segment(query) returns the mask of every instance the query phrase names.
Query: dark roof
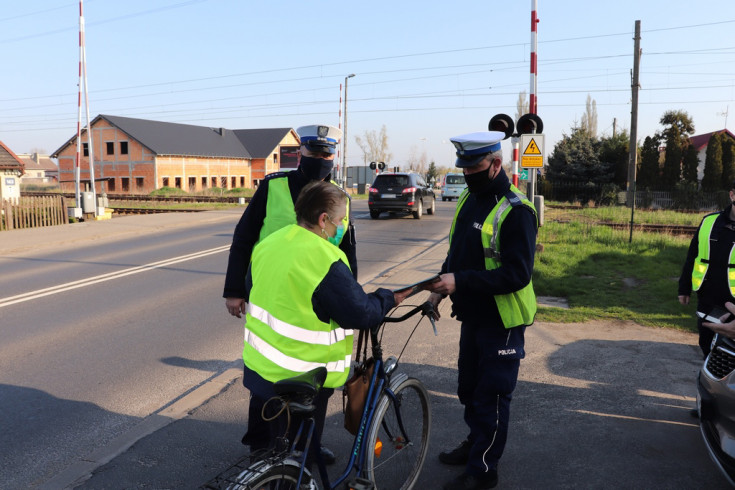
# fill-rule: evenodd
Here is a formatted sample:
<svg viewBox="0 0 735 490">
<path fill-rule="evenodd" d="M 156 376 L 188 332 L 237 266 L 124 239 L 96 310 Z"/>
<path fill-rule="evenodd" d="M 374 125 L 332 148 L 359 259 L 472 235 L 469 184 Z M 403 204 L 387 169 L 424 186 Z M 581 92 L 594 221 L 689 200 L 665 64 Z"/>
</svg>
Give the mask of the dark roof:
<svg viewBox="0 0 735 490">
<path fill-rule="evenodd" d="M 215 128 L 100 114 L 91 123 L 92 127 L 99 119 L 103 118 L 157 155 L 170 155 L 243 158 L 247 159 L 268 157 L 292 128 L 252 129 L 231 130 L 224 128 Z M 65 147 L 75 141 L 76 134 L 51 155 L 57 157 Z"/>
<path fill-rule="evenodd" d="M 253 158 L 267 158 L 284 138 L 286 137 L 292 128 L 267 128 L 263 129 L 246 129 L 232 130 Z"/>
<path fill-rule="evenodd" d="M 698 150 L 708 145 L 710 139 L 712 135 L 717 134 L 727 134 L 731 139 L 735 140 L 735 135 L 726 129 L 721 130 L 694 136 L 690 137 L 690 141 L 693 146 Z"/>
<path fill-rule="evenodd" d="M 0 140 L 0 169 L 7 170 L 11 170 L 15 169 L 19 170 L 21 175 L 25 174 L 23 162 L 4 144 Z"/>
<path fill-rule="evenodd" d="M 105 119 L 158 155 L 175 155 L 225 157 L 251 158 L 249 152 L 231 130 L 166 122 L 148 120 L 106 115 L 99 116 Z"/>
</svg>

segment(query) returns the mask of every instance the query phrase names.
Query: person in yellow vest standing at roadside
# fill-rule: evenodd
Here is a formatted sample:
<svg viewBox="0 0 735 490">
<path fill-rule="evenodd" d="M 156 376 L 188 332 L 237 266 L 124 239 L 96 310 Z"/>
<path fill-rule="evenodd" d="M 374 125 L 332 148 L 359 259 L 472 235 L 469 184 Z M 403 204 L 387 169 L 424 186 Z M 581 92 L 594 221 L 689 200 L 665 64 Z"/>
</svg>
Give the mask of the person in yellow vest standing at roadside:
<svg viewBox="0 0 735 490">
<path fill-rule="evenodd" d="M 696 291 L 698 299 L 697 310 L 708 314 L 715 306 L 725 308 L 725 302 L 735 302 L 735 182 L 733 182 L 728 195 L 732 203 L 720 212 L 709 214 L 704 217 L 692 239 L 679 281 L 678 292 L 678 300 L 683 305 L 689 304 L 692 291 Z M 709 354 L 714 332 L 706 326 L 702 326 L 703 320 L 698 317 L 699 344 L 704 358 Z"/>
<path fill-rule="evenodd" d="M 515 388 L 521 359 L 525 356 L 524 343 L 524 329 L 535 321 L 536 301 L 531 280 L 533 271 L 538 222 L 534 206 L 509 180 L 502 168 L 501 140 L 505 137 L 504 132 L 484 131 L 450 138 L 456 149 L 456 166 L 463 170 L 467 188 L 459 197 L 449 236 L 449 251 L 441 270 L 441 280 L 428 286 L 432 293 L 429 299 L 436 305 L 447 295 L 452 299 L 452 313 L 461 323 L 458 366 L 458 397 L 464 408 L 464 420 L 470 430 L 467 438 L 457 447 L 439 454 L 440 463 L 465 467 L 463 473 L 445 484 L 445 490 L 494 488 L 498 482 L 498 464 L 504 449 L 508 432 L 510 402 Z"/>
<path fill-rule="evenodd" d="M 294 205 L 301 191 L 308 183 L 316 181 L 330 181 L 337 146 L 342 138 L 342 130 L 328 125 L 310 125 L 299 127 L 296 131 L 300 139 L 300 146 L 297 154 L 298 166 L 296 170 L 269 174 L 258 187 L 235 229 L 230 250 L 223 294 L 227 311 L 238 318 L 245 314 L 245 277 L 255 246 L 266 237 L 285 226 L 296 223 Z M 264 401 L 251 393 L 249 407 L 248 430 L 242 440 L 243 444 L 249 445 L 252 451 L 264 448 L 268 442 L 268 429 L 261 419 L 261 412 Z M 354 227 L 349 214 L 350 201 L 346 194 L 345 211 L 343 220 L 344 234 L 337 245 L 347 258 L 353 276 L 357 279 L 357 263 Z M 330 465 L 336 459 L 330 450 L 322 448 L 325 462 Z"/>
<path fill-rule="evenodd" d="M 288 225 L 268 236 L 254 250 L 251 264 L 246 277 L 246 318 L 243 355 L 244 365 L 243 384 L 254 394 L 266 400 L 275 395 L 273 383 L 324 366 L 328 369 L 326 380 L 315 400 L 315 427 L 311 449 L 319 448 L 328 401 L 335 388 L 344 385 L 348 375 L 353 344 L 353 329 L 377 328 L 391 308 L 400 303 L 410 292 L 397 293 L 381 288 L 367 295 L 351 273 L 346 256 L 337 246 L 343 233 L 346 197 L 342 190 L 330 183 L 314 182 L 304 188 L 294 206 L 298 224 Z M 286 431 L 287 419 L 284 413 L 268 423 L 270 432 L 269 446 L 273 448 Z M 266 403 L 265 412 L 268 418 L 274 417 L 280 407 Z M 292 420 L 288 429 L 295 431 L 300 423 Z M 309 450 L 313 457 L 318 451 Z"/>
</svg>

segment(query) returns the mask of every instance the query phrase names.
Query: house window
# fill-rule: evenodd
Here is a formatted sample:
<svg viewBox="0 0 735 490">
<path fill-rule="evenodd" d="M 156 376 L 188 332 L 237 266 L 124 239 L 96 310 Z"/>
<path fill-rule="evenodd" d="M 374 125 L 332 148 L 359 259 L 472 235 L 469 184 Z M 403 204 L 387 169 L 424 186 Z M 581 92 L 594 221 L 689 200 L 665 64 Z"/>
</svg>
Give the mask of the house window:
<svg viewBox="0 0 735 490">
<path fill-rule="evenodd" d="M 206 189 L 208 186 L 208 178 L 206 177 L 201 177 L 201 183 L 202 189 Z"/>
<path fill-rule="evenodd" d="M 221 179 L 221 187 L 226 189 L 227 187 L 227 178 L 226 176 L 222 176 Z"/>
<path fill-rule="evenodd" d="M 110 178 L 107 183 L 108 191 L 111 192 L 115 192 L 116 188 L 116 179 L 114 178 Z"/>
<path fill-rule="evenodd" d="M 169 185 L 169 177 L 162 177 L 162 187 L 168 187 Z"/>
<path fill-rule="evenodd" d="M 182 189 L 182 178 L 180 177 L 175 177 L 175 187 L 179 189 Z"/>
<path fill-rule="evenodd" d="M 189 192 L 193 192 L 196 191 L 196 177 L 190 177 L 189 176 L 188 181 Z"/>
<path fill-rule="evenodd" d="M 109 155 L 114 155 L 114 142 L 106 142 L 106 154 Z"/>
<path fill-rule="evenodd" d="M 240 187 L 243 188 L 245 187 L 245 178 L 244 176 L 240 176 Z"/>
<path fill-rule="evenodd" d="M 233 176 L 231 178 L 231 188 L 233 189 L 237 187 L 237 177 Z"/>
<path fill-rule="evenodd" d="M 127 155 L 128 153 L 128 143 L 127 141 L 124 141 L 120 142 L 120 154 L 123 155 Z"/>
<path fill-rule="evenodd" d="M 211 177 L 212 187 L 212 188 L 216 188 L 217 186 L 217 177 Z"/>
<path fill-rule="evenodd" d="M 274 164 L 276 164 L 277 166 L 278 162 L 278 154 L 276 153 L 273 154 L 273 158 Z"/>
<path fill-rule="evenodd" d="M 140 190 L 144 189 L 144 177 L 136 177 L 136 190 Z"/>
<path fill-rule="evenodd" d="M 123 193 L 131 191 L 130 190 L 130 179 L 126 177 L 122 177 L 121 180 L 121 189 Z"/>
<path fill-rule="evenodd" d="M 85 157 L 89 156 L 89 150 L 88 143 L 82 143 L 83 151 L 83 156 L 85 156 Z"/>
</svg>

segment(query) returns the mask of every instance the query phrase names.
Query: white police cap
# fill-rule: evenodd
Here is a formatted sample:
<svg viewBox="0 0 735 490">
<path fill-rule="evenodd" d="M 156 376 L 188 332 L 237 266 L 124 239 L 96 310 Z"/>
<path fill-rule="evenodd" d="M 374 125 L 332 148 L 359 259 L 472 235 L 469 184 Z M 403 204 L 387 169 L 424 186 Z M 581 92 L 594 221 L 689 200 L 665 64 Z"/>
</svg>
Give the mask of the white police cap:
<svg viewBox="0 0 735 490">
<path fill-rule="evenodd" d="M 336 152 L 336 146 L 341 140 L 343 133 L 339 128 L 327 125 L 309 125 L 297 128 L 296 131 L 299 136 L 301 144 L 311 150 L 330 153 L 332 154 Z"/>
<path fill-rule="evenodd" d="M 505 133 L 497 131 L 482 131 L 457 136 L 450 138 L 456 149 L 456 154 L 457 158 L 455 166 L 461 168 L 471 167 L 478 164 L 487 154 L 501 149 L 501 142 L 505 137 Z"/>
</svg>

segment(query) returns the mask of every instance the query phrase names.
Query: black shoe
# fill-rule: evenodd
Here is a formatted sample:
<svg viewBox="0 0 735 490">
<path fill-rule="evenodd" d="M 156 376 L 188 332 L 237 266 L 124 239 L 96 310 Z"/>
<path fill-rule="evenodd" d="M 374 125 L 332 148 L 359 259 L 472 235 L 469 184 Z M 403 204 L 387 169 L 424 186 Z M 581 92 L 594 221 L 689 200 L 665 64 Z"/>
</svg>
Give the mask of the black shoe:
<svg viewBox="0 0 735 490">
<path fill-rule="evenodd" d="M 469 440 L 465 440 L 456 448 L 450 451 L 441 452 L 439 455 L 440 462 L 449 465 L 466 465 L 469 459 L 469 455 L 471 447 Z"/>
<path fill-rule="evenodd" d="M 461 475 L 446 483 L 443 487 L 444 490 L 463 490 L 490 489 L 496 487 L 498 482 L 497 470 L 493 470 L 483 475 L 471 475 L 464 473 Z"/>
<path fill-rule="evenodd" d="M 323 461 L 325 465 L 331 465 L 336 462 L 336 458 L 333 452 L 328 448 L 324 446 L 320 446 L 320 454 Z"/>
</svg>

